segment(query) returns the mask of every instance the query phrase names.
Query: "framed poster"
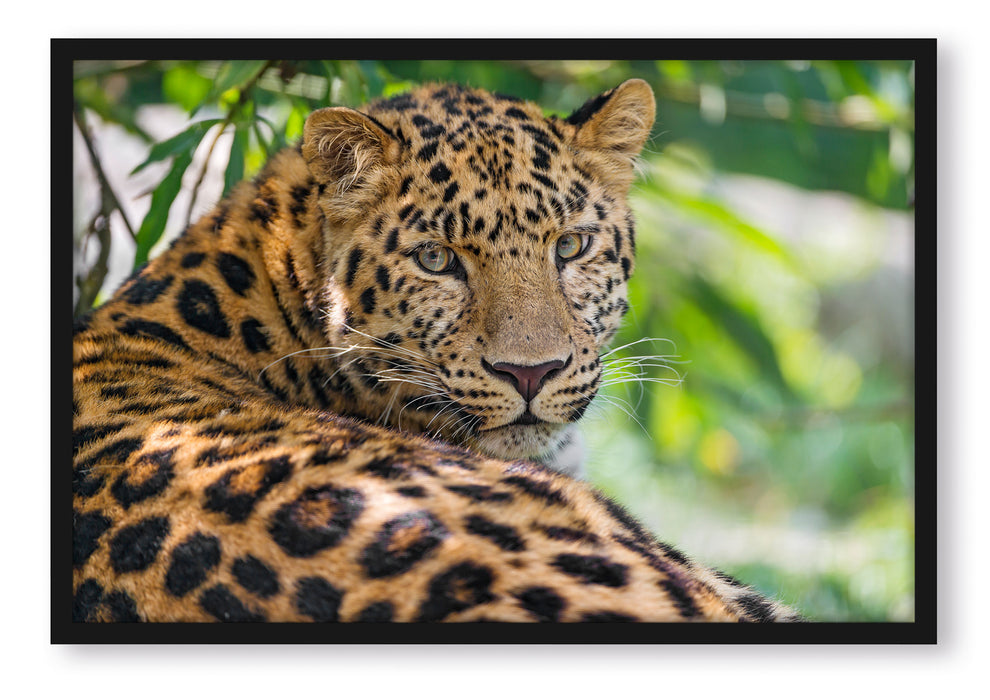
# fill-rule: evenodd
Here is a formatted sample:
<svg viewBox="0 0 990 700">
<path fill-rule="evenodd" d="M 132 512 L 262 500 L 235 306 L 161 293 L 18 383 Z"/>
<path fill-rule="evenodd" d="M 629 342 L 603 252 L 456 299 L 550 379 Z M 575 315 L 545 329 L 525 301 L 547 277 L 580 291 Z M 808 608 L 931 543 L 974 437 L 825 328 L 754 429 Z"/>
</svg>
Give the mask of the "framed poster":
<svg viewBox="0 0 990 700">
<path fill-rule="evenodd" d="M 915 372 L 934 364 L 933 293 L 934 199 L 934 41 L 55 41 L 52 45 L 53 154 L 73 153 L 73 168 L 53 167 L 53 209 L 52 637 L 54 642 L 165 641 L 561 643 L 588 642 L 934 642 L 934 376 Z M 815 624 L 752 625 L 695 623 L 797 621 Z"/>
</svg>

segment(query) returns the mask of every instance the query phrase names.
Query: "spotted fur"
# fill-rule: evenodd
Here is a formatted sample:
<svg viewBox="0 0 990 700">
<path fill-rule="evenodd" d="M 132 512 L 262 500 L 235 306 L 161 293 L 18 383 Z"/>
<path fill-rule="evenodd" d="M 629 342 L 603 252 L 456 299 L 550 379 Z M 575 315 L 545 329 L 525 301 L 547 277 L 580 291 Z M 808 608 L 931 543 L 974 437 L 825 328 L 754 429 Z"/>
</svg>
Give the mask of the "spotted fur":
<svg viewBox="0 0 990 700">
<path fill-rule="evenodd" d="M 84 621 L 473 621 L 791 620 L 791 612 L 659 542 L 623 510 L 588 485 L 526 459 L 552 453 L 587 407 L 601 380 L 600 354 L 626 310 L 625 285 L 633 269 L 634 226 L 625 198 L 636 157 L 653 123 L 654 100 L 648 85 L 634 79 L 586 104 L 566 120 L 546 119 L 535 105 L 457 86 L 430 86 L 355 110 L 340 107 L 316 111 L 307 121 L 301 147 L 284 151 L 127 282 L 74 335 L 74 619 Z M 571 233 L 586 247 L 577 255 L 559 256 L 559 239 Z M 457 265 L 439 272 L 423 267 L 423 250 L 430 262 L 451 253 Z"/>
</svg>

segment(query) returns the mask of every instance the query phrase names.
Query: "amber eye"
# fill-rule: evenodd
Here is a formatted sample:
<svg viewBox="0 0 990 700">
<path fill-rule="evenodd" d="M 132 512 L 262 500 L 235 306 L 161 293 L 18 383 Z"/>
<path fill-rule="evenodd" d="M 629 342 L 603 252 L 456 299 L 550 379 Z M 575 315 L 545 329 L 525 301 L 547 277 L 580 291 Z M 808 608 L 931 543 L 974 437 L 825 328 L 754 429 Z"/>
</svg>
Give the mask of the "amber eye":
<svg viewBox="0 0 990 700">
<path fill-rule="evenodd" d="M 568 233 L 558 238 L 556 246 L 556 253 L 559 259 L 566 260 L 574 258 L 581 254 L 587 246 L 590 240 L 590 236 L 583 234 Z"/>
<path fill-rule="evenodd" d="M 457 264 L 457 259 L 455 254 L 450 248 L 438 246 L 429 246 L 421 249 L 416 255 L 416 259 L 418 263 L 424 270 L 434 273 L 441 273 L 448 272 L 454 269 Z"/>
</svg>

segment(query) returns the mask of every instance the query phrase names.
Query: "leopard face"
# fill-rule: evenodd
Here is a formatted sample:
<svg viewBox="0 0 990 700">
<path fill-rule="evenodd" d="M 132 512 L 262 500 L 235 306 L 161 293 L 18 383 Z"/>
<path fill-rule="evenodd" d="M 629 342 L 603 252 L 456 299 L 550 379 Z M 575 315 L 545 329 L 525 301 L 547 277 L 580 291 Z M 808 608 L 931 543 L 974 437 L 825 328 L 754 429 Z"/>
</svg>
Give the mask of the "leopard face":
<svg viewBox="0 0 990 700">
<path fill-rule="evenodd" d="M 645 82 L 633 80 L 587 104 L 566 120 L 545 119 L 536 105 L 452 86 L 430 87 L 370 106 L 364 114 L 340 107 L 316 111 L 307 121 L 302 152 L 319 192 L 325 248 L 329 252 L 320 294 L 327 346 L 341 353 L 341 372 L 370 395 L 361 410 L 367 418 L 401 428 L 435 434 L 499 458 L 536 457 L 554 450 L 568 426 L 583 415 L 601 382 L 600 350 L 614 335 L 627 308 L 626 283 L 633 269 L 634 225 L 624 197 L 632 177 L 632 161 L 647 137 L 654 118 L 654 96 Z"/>
</svg>

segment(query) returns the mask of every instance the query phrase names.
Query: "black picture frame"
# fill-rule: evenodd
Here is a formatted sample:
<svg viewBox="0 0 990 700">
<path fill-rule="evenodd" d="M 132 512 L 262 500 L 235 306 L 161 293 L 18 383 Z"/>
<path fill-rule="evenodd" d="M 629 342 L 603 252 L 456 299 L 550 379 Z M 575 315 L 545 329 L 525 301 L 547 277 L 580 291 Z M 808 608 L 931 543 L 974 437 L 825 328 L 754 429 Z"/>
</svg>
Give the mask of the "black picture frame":
<svg viewBox="0 0 990 700">
<path fill-rule="evenodd" d="M 283 40 L 53 39 L 51 43 L 51 244 L 52 431 L 51 498 L 51 642 L 57 644 L 156 643 L 485 644 L 679 643 L 866 644 L 936 644 L 936 297 L 936 40 L 928 39 L 570 40 L 566 39 L 488 40 Z M 285 59 L 328 57 L 346 59 L 419 58 L 450 60 L 485 59 L 779 59 L 913 60 L 915 64 L 916 105 L 915 232 L 915 453 L 915 621 L 907 623 L 813 623 L 792 625 L 656 624 L 465 624 L 455 625 L 399 623 L 348 625 L 269 623 L 243 623 L 238 625 L 166 624 L 92 624 L 72 622 L 71 510 L 72 350 L 72 260 L 64 241 L 72 226 L 72 170 L 64 160 L 72 151 L 73 61 L 91 59 L 253 59 L 277 56 Z"/>
</svg>

